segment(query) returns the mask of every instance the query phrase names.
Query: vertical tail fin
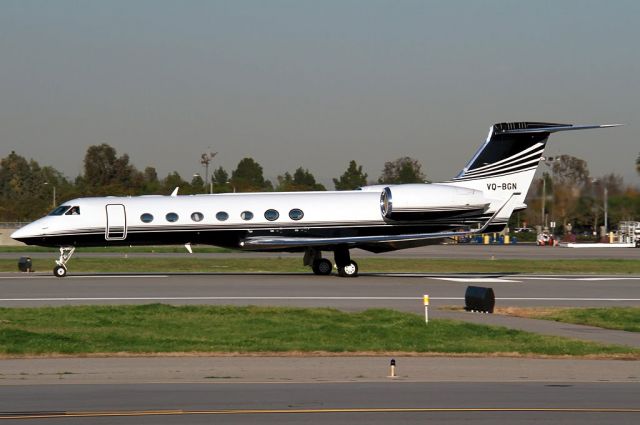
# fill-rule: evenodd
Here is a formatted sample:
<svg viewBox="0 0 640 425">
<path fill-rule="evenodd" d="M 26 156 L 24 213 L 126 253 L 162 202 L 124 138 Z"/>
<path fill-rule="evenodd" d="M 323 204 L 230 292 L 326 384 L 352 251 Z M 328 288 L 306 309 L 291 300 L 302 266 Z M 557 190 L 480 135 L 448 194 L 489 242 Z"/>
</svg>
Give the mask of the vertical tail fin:
<svg viewBox="0 0 640 425">
<path fill-rule="evenodd" d="M 488 137 L 483 145 L 459 174 L 446 184 L 470 188 L 483 191 L 486 198 L 494 200 L 491 204 L 488 213 L 495 210 L 507 199 L 514 196 L 509 208 L 505 208 L 498 216 L 496 223 L 504 227 L 514 209 L 525 209 L 524 199 L 529 189 L 539 163 L 543 156 L 545 147 L 550 134 L 562 131 L 612 127 L 620 124 L 598 125 L 578 125 L 532 122 L 496 123 L 491 127 Z"/>
</svg>

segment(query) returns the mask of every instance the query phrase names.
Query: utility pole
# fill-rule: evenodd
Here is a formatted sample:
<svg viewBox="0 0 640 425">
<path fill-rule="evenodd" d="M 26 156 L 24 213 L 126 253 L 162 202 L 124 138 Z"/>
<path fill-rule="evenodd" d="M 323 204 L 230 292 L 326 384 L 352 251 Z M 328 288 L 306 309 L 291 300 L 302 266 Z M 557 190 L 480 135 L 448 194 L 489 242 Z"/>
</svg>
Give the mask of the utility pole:
<svg viewBox="0 0 640 425">
<path fill-rule="evenodd" d="M 211 152 L 207 153 L 203 153 L 201 156 L 201 164 L 205 166 L 205 182 L 208 182 L 209 187 L 209 191 L 210 195 L 212 193 L 213 185 L 212 181 L 209 178 L 209 164 L 213 158 L 217 155 L 217 152 Z"/>
<path fill-rule="evenodd" d="M 56 186 L 53 184 L 51 184 L 52 188 L 52 208 L 55 208 L 56 206 Z M 47 182 L 42 183 L 45 185 L 49 185 L 51 183 Z"/>
<path fill-rule="evenodd" d="M 541 223 L 543 226 L 543 230 L 545 226 L 546 228 L 545 212 L 546 196 L 546 181 L 545 174 L 547 173 L 543 173 L 542 180 L 542 197 L 541 218 Z"/>
<path fill-rule="evenodd" d="M 604 202 L 604 230 L 605 236 L 608 232 L 608 189 L 605 184 L 604 187 L 603 192 Z"/>
</svg>

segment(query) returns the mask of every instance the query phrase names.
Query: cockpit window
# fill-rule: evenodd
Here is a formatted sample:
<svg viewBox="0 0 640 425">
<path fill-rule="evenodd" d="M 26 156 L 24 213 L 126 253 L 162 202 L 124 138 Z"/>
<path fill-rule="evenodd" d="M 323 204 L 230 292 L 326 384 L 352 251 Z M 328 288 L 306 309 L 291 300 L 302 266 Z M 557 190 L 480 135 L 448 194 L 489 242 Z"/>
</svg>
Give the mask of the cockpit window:
<svg viewBox="0 0 640 425">
<path fill-rule="evenodd" d="M 57 216 L 62 215 L 70 209 L 71 207 L 66 205 L 62 205 L 60 206 L 59 206 L 49 213 L 50 216 Z"/>
<path fill-rule="evenodd" d="M 69 211 L 66 212 L 65 215 L 79 215 L 80 213 L 80 207 L 78 206 L 74 206 L 70 208 Z"/>
</svg>

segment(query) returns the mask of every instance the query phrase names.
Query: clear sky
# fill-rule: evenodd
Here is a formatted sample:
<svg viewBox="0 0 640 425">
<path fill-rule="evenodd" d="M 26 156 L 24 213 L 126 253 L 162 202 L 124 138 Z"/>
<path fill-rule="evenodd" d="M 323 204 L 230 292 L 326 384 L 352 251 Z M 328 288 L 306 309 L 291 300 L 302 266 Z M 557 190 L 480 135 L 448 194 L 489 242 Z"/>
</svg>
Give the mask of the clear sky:
<svg viewBox="0 0 640 425">
<path fill-rule="evenodd" d="M 570 154 L 587 160 L 593 175 L 617 172 L 629 183 L 640 184 L 634 165 L 640 146 L 640 1 L 512 1 L 294 0 L 162 1 L 4 0 L 0 2 L 0 157 L 12 151 L 57 168 L 72 178 L 82 172 L 82 161 L 88 146 L 105 142 L 130 155 L 136 167 L 155 166 L 161 177 L 176 169 L 186 179 L 202 171 L 199 154 L 211 150 L 219 152 L 212 165 L 233 169 L 240 159 L 249 155 L 262 164 L 269 179 L 303 165 L 325 184 L 346 170 L 349 160 L 355 159 L 373 179 L 378 177 L 385 161 L 408 155 L 420 160 L 429 179 L 448 179 L 466 164 L 495 122 L 530 120 L 569 123 L 625 123 L 622 128 L 552 135 L 548 154 Z"/>
</svg>

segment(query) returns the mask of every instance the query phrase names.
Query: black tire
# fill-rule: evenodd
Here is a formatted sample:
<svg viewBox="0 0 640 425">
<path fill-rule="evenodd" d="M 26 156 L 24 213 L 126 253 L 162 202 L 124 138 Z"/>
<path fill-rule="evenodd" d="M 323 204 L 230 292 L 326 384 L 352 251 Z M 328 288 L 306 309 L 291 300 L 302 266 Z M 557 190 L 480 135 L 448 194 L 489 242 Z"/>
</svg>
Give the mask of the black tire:
<svg viewBox="0 0 640 425">
<path fill-rule="evenodd" d="M 54 267 L 53 272 L 54 276 L 61 278 L 66 276 L 67 272 L 67 270 L 65 267 L 58 265 Z"/>
<path fill-rule="evenodd" d="M 351 261 L 346 265 L 338 268 L 339 276 L 344 277 L 357 277 L 358 275 L 358 266 L 356 262 L 355 261 Z"/>
<path fill-rule="evenodd" d="M 327 259 L 318 259 L 313 262 L 312 269 L 315 275 L 330 275 L 332 271 L 333 267 L 333 264 Z"/>
<path fill-rule="evenodd" d="M 640 248 L 640 240 L 637 240 L 635 244 L 636 249 L 637 248 Z"/>
</svg>

